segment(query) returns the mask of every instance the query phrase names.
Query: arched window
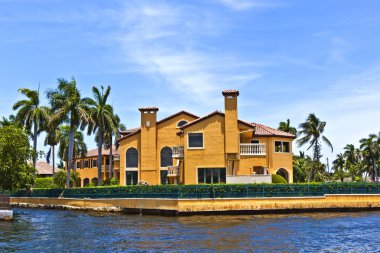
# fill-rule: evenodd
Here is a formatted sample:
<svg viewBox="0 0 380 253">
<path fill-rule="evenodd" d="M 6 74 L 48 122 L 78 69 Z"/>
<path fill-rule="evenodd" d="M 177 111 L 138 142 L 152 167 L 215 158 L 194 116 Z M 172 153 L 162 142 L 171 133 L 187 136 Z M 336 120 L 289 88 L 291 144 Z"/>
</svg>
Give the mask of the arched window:
<svg viewBox="0 0 380 253">
<path fill-rule="evenodd" d="M 135 148 L 129 148 L 126 152 L 126 167 L 129 168 L 137 168 L 138 166 L 138 150 Z"/>
<path fill-rule="evenodd" d="M 83 182 L 83 186 L 86 187 L 88 184 L 89 186 L 90 180 L 89 178 L 85 178 Z"/>
<path fill-rule="evenodd" d="M 184 120 L 182 120 L 177 123 L 177 128 L 181 127 L 187 124 L 188 122 Z"/>
<path fill-rule="evenodd" d="M 172 153 L 172 149 L 169 147 L 163 147 L 161 151 L 161 167 L 163 167 L 172 166 L 173 164 Z"/>
</svg>

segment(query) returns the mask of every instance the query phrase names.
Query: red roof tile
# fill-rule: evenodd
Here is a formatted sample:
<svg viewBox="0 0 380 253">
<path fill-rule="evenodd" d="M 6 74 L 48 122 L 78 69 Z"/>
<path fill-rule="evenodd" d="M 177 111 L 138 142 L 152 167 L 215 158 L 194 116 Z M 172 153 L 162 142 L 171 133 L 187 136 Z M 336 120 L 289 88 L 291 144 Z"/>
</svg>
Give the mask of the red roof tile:
<svg viewBox="0 0 380 253">
<path fill-rule="evenodd" d="M 225 90 L 223 92 L 222 90 L 222 94 L 225 96 L 226 95 L 235 95 L 239 96 L 239 91 L 237 90 Z"/>
<path fill-rule="evenodd" d="M 140 111 L 159 111 L 159 108 L 155 107 L 142 107 L 138 108 Z"/>
<path fill-rule="evenodd" d="M 36 174 L 39 175 L 53 175 L 53 167 L 45 161 L 36 161 Z"/>
<path fill-rule="evenodd" d="M 94 149 L 92 149 L 88 151 L 86 157 L 96 157 L 98 154 L 98 149 L 96 148 Z M 118 148 L 117 150 L 114 144 L 113 146 L 113 155 L 118 155 L 120 154 L 120 150 Z M 102 151 L 102 155 L 109 155 L 110 153 L 110 149 L 105 149 L 103 146 Z"/>
<path fill-rule="evenodd" d="M 288 137 L 295 138 L 295 136 L 291 134 L 277 129 L 271 128 L 271 127 L 256 123 L 251 123 L 254 127 L 255 125 L 255 135 L 264 136 L 275 136 Z"/>
</svg>

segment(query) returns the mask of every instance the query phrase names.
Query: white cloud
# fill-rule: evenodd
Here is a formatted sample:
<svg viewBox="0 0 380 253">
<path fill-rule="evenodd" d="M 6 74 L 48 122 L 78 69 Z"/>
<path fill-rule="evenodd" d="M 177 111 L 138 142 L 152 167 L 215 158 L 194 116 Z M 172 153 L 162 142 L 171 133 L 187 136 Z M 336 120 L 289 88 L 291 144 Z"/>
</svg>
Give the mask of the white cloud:
<svg viewBox="0 0 380 253">
<path fill-rule="evenodd" d="M 141 3 L 126 6 L 122 32 L 119 38 L 129 61 L 142 65 L 142 71 L 159 76 L 164 79 L 171 89 L 175 91 L 182 91 L 182 94 L 191 94 L 186 97 L 208 105 L 213 104 L 212 96 L 224 88 L 236 88 L 250 81 L 260 77 L 260 73 L 257 73 L 251 68 L 258 63 L 244 61 L 226 52 L 220 52 L 212 48 L 203 49 L 202 40 L 219 33 L 222 28 L 218 26 L 214 16 L 200 9 L 185 5 L 178 5 L 174 6 L 161 3 Z"/>
<path fill-rule="evenodd" d="M 273 5 L 267 1 L 249 0 L 216 0 L 219 2 L 228 7 L 238 11 L 245 10 L 253 8 L 262 7 L 267 7 Z"/>
</svg>

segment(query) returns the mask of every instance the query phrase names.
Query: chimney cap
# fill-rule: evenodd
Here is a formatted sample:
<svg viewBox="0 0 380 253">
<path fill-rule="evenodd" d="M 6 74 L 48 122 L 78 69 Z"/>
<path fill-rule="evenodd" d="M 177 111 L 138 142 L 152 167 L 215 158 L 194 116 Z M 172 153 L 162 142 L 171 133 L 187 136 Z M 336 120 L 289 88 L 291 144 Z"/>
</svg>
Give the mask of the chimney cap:
<svg viewBox="0 0 380 253">
<path fill-rule="evenodd" d="M 159 111 L 159 108 L 155 107 L 141 107 L 137 109 L 140 109 L 138 110 L 142 112 L 145 111 L 157 111 L 155 112 Z"/>
<path fill-rule="evenodd" d="M 222 91 L 222 93 L 224 96 L 233 95 L 239 96 L 239 91 L 237 90 L 226 90 Z"/>
</svg>

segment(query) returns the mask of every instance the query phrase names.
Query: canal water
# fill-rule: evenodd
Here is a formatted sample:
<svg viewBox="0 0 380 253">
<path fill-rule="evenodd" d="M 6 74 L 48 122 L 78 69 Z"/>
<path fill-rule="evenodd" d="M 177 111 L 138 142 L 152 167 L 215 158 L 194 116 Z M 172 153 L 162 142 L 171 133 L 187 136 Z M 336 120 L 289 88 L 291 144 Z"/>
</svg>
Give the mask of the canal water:
<svg viewBox="0 0 380 253">
<path fill-rule="evenodd" d="M 243 215 L 170 217 L 130 215 L 110 213 L 97 213 L 73 211 L 30 209 L 15 209 L 15 219 L 10 222 L 0 222 L 0 252 L 150 252 L 380 252 L 380 212 L 338 213 L 322 213 L 279 215 Z"/>
</svg>

